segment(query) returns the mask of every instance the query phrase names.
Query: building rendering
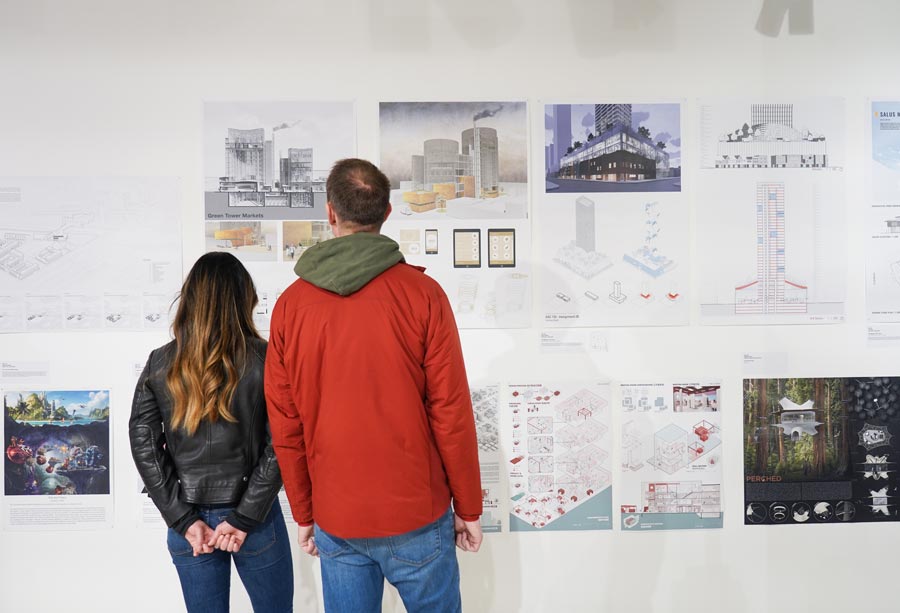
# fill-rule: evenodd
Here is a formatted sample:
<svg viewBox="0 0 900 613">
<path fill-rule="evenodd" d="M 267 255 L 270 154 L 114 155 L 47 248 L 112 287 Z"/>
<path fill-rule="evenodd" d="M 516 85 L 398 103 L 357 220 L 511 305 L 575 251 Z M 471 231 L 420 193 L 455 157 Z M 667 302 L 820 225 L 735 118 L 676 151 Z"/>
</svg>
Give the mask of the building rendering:
<svg viewBox="0 0 900 613">
<path fill-rule="evenodd" d="M 464 197 L 481 199 L 499 197 L 499 152 L 497 132 L 492 128 L 474 126 L 461 132 L 461 142 L 451 139 L 430 139 L 423 142 L 423 154 L 411 155 L 411 189 L 403 192 L 403 199 L 413 212 L 423 212 L 437 208 L 439 200 L 444 201 Z"/>
<path fill-rule="evenodd" d="M 632 127 L 632 113 L 630 104 L 596 104 L 595 109 L 595 137 L 561 157 L 558 171 L 554 176 L 561 178 L 612 181 L 635 181 L 671 177 L 673 172 L 670 167 L 669 154 L 649 137 Z"/>
<path fill-rule="evenodd" d="M 820 168 L 827 167 L 828 161 L 825 136 L 814 134 L 807 130 L 795 129 L 793 119 L 793 104 L 753 104 L 750 110 L 750 122 L 735 130 L 720 137 L 717 146 L 715 164 L 716 168 Z"/>
<path fill-rule="evenodd" d="M 758 183 L 757 188 L 756 204 L 757 248 L 757 280 L 735 287 L 735 312 L 746 314 L 805 313 L 807 309 L 807 287 L 786 279 L 785 245 L 785 218 L 784 214 L 785 198 L 783 183 Z"/>
</svg>

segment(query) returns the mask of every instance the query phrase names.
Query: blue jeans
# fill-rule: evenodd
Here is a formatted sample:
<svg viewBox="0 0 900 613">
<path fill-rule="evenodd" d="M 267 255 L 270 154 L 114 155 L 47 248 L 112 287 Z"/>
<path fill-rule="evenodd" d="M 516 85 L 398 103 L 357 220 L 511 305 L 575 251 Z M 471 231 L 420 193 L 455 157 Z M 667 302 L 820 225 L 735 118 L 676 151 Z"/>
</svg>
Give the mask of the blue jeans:
<svg viewBox="0 0 900 613">
<path fill-rule="evenodd" d="M 330 535 L 315 526 L 315 541 L 320 555 L 325 609 L 327 613 L 366 613 L 380 612 L 385 578 L 397 589 L 408 613 L 457 613 L 461 611 L 461 600 L 459 586 L 459 570 L 455 550 L 455 537 L 452 511 L 448 511 L 440 519 L 419 529 L 400 535 L 391 537 L 342 539 Z"/>
<path fill-rule="evenodd" d="M 249 595 L 254 611 L 265 613 L 289 612 L 293 610 L 293 572 L 289 538 L 277 499 L 263 524 L 250 532 L 237 554 L 216 550 L 212 553 L 193 557 L 191 545 L 185 538 L 170 528 L 167 539 L 168 548 L 179 576 L 188 613 L 225 613 L 229 612 L 231 566 L 233 559 L 241 580 Z M 199 510 L 203 520 L 213 529 L 227 517 L 234 507 L 206 507 L 200 506 Z"/>
</svg>

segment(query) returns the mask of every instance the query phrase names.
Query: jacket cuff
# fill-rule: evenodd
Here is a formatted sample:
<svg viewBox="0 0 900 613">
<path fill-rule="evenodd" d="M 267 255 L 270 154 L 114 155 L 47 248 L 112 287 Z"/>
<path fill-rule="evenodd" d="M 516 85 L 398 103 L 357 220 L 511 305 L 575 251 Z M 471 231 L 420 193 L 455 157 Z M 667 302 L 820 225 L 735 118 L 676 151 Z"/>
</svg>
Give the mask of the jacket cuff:
<svg viewBox="0 0 900 613">
<path fill-rule="evenodd" d="M 260 526 L 263 523 L 247 517 L 233 510 L 227 517 L 226 520 L 230 525 L 239 530 L 249 533 Z"/>
<path fill-rule="evenodd" d="M 196 510 L 193 509 L 174 522 L 170 527 L 175 531 L 182 536 L 184 536 L 187 530 L 193 523 L 202 518 Z"/>
<path fill-rule="evenodd" d="M 477 515 L 463 514 L 456 512 L 454 513 L 463 520 L 466 521 L 472 521 L 470 522 L 478 521 L 480 517 L 480 514 Z"/>
</svg>

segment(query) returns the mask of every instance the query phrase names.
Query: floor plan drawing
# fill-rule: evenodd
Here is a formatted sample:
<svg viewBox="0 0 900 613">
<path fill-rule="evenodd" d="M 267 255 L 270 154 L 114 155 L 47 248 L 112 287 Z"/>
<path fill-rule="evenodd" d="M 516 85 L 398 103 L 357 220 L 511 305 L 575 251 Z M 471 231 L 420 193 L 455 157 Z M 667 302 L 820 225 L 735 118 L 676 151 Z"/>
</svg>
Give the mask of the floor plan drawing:
<svg viewBox="0 0 900 613">
<path fill-rule="evenodd" d="M 620 194 L 613 198 L 605 195 L 547 194 L 542 197 L 536 218 L 543 231 L 540 260 L 547 268 L 540 291 L 544 326 L 641 325 L 685 325 L 690 317 L 687 299 L 689 271 L 689 245 L 684 239 L 689 231 L 687 211 L 678 194 L 654 194 L 653 200 L 639 194 Z"/>
<path fill-rule="evenodd" d="M 718 410 L 718 402 L 713 406 L 711 397 L 718 398 L 719 384 L 710 382 L 697 383 L 630 383 L 621 385 L 623 416 L 621 466 L 622 488 L 620 523 L 624 530 L 688 529 L 722 527 L 721 469 L 722 449 L 721 419 Z M 688 404 L 694 409 L 688 412 L 672 408 L 682 408 Z M 685 402 L 686 390 L 691 401 Z M 658 398 L 664 398 L 665 402 L 654 402 Z"/>
<path fill-rule="evenodd" d="M 611 454 L 609 386 L 597 384 L 568 385 L 523 384 L 508 386 L 507 407 L 510 427 L 507 435 L 510 445 L 506 454 L 509 479 L 510 531 L 543 530 L 588 530 L 611 529 Z"/>
<path fill-rule="evenodd" d="M 0 183 L 4 198 L 0 211 L 0 276 L 3 288 L 0 300 L 0 332 L 120 329 L 134 330 L 168 325 L 168 311 L 161 311 L 158 303 L 145 300 L 145 296 L 164 296 L 170 303 L 181 282 L 181 236 L 177 221 L 181 205 L 177 179 L 164 178 L 104 178 L 2 177 Z"/>
</svg>

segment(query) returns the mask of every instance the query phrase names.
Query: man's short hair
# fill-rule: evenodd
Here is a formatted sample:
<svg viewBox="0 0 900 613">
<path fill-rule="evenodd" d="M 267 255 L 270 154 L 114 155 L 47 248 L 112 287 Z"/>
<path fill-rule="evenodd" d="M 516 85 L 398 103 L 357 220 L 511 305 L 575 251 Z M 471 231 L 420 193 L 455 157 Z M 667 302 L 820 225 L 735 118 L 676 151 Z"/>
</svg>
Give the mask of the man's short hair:
<svg viewBox="0 0 900 613">
<path fill-rule="evenodd" d="M 369 161 L 356 158 L 349 158 L 337 161 L 329 174 L 326 184 L 327 198 L 336 214 L 341 221 L 365 227 L 375 226 L 380 227 L 386 216 L 390 202 L 390 182 L 384 173 Z"/>
</svg>

